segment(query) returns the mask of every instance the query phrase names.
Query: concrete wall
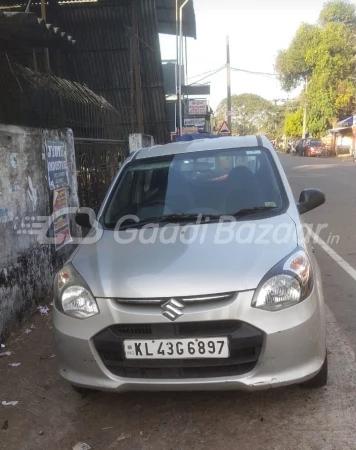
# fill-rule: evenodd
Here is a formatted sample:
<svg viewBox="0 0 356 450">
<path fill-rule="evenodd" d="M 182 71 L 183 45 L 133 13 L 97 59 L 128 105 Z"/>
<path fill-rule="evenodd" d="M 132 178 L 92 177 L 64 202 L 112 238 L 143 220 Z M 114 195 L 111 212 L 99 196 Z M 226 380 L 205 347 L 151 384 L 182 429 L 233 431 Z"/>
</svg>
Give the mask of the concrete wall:
<svg viewBox="0 0 356 450">
<path fill-rule="evenodd" d="M 139 150 L 143 148 L 150 147 L 154 146 L 154 138 L 151 136 L 137 133 L 135 134 L 130 134 L 129 137 L 129 150 L 130 154 L 131 152 Z"/>
<path fill-rule="evenodd" d="M 52 194 L 48 188 L 45 149 L 45 140 L 61 139 L 65 141 L 69 175 L 68 202 L 70 206 L 78 206 L 77 187 L 73 138 L 71 130 L 46 130 L 0 125 L 0 337 L 6 335 L 40 304 L 51 298 L 53 275 L 73 249 L 71 244 L 56 252 L 53 245 L 39 244 L 36 235 L 27 234 L 33 219 L 39 216 L 49 216 L 52 212 Z M 78 236 L 78 229 L 71 223 L 72 232 Z"/>
</svg>

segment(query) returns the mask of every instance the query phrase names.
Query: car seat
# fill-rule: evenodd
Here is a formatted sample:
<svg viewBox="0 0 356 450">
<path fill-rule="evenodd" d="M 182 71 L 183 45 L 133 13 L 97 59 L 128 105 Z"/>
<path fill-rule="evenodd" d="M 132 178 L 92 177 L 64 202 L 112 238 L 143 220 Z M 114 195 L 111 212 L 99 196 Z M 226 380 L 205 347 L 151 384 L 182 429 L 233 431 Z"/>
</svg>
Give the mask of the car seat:
<svg viewBox="0 0 356 450">
<path fill-rule="evenodd" d="M 226 214 L 232 214 L 243 209 L 263 206 L 263 196 L 258 184 L 253 173 L 245 166 L 239 166 L 232 169 L 229 174 L 227 181 L 227 191 L 225 207 Z"/>
</svg>

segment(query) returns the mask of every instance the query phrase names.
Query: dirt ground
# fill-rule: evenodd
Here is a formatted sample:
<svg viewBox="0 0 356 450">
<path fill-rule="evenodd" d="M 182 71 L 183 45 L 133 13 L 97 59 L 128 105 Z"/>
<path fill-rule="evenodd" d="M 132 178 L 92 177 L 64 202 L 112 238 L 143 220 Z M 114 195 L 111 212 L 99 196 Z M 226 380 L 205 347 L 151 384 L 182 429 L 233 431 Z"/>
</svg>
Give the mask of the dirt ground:
<svg viewBox="0 0 356 450">
<path fill-rule="evenodd" d="M 263 450 L 337 450 L 356 449 L 356 375 L 355 356 L 332 317 L 328 312 L 328 330 L 330 373 L 330 381 L 327 388 L 311 391 L 295 387 L 255 393 L 232 392 L 218 393 L 133 393 L 117 395 L 102 393 L 91 394 L 83 398 L 74 392 L 68 384 L 56 372 L 56 359 L 53 354 L 50 316 L 35 316 L 20 331 L 13 335 L 0 352 L 11 351 L 12 355 L 0 357 L 0 449 L 5 450 L 71 450 L 78 442 L 85 443 L 93 450 L 200 450 L 208 448 L 212 450 Z M 19 401 L 16 406 L 2 406 L 3 401 Z M 22 363 L 15 368 L 11 363 Z M 25 329 L 32 329 L 27 335 Z"/>
</svg>

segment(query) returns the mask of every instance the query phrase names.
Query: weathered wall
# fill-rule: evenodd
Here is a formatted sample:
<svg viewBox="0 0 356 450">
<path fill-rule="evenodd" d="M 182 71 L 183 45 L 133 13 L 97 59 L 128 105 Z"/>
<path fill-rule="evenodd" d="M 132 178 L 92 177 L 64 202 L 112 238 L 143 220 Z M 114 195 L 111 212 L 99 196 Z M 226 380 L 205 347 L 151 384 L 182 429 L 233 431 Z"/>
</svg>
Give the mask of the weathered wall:
<svg viewBox="0 0 356 450">
<path fill-rule="evenodd" d="M 130 153 L 147 147 L 151 147 L 155 145 L 153 136 L 145 135 L 137 133 L 133 134 L 129 134 L 129 149 Z"/>
<path fill-rule="evenodd" d="M 29 234 L 29 230 L 33 228 L 31 223 L 38 222 L 38 216 L 49 216 L 52 212 L 52 195 L 48 188 L 45 149 L 45 140 L 61 139 L 65 141 L 69 173 L 68 206 L 78 206 L 77 187 L 73 138 L 71 130 L 44 130 L 3 125 L 0 124 L 0 337 L 6 334 L 37 306 L 51 297 L 53 275 L 74 248 L 68 245 L 56 252 L 54 246 L 39 243 L 36 235 Z M 78 233 L 76 227 L 71 223 L 72 232 Z"/>
</svg>

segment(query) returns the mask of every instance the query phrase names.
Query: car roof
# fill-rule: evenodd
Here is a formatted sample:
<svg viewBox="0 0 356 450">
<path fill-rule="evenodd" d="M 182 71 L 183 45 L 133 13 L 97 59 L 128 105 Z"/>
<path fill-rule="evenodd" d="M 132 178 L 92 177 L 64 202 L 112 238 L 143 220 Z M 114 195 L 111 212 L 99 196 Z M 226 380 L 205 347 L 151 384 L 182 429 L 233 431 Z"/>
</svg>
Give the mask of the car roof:
<svg viewBox="0 0 356 450">
<path fill-rule="evenodd" d="M 164 145 L 159 145 L 139 150 L 133 159 L 142 159 L 154 157 L 173 155 L 188 153 L 207 151 L 222 150 L 235 148 L 264 147 L 274 152 L 273 146 L 265 136 L 256 136 L 252 135 L 250 136 L 224 137 L 212 139 L 202 139 L 184 142 L 171 143 Z"/>
</svg>

